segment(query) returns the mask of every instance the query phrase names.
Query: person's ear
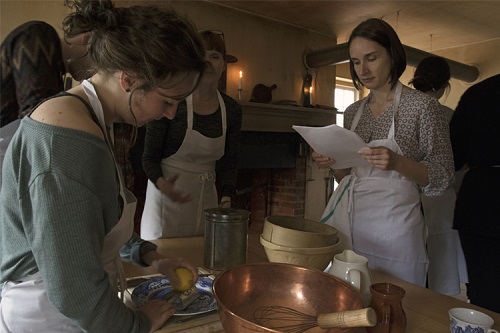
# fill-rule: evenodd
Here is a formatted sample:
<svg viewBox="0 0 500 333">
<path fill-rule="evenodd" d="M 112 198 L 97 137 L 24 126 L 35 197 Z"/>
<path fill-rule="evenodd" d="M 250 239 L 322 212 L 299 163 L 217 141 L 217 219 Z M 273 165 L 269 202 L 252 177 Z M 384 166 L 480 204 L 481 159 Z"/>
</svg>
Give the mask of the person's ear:
<svg viewBox="0 0 500 333">
<path fill-rule="evenodd" d="M 85 32 L 87 33 L 82 33 L 80 37 L 80 41 L 82 45 L 87 45 L 89 42 L 91 35 L 91 33 L 89 32 Z"/>
<path fill-rule="evenodd" d="M 133 91 L 136 80 L 132 77 L 124 72 L 121 72 L 120 79 L 120 84 L 123 90 L 124 90 L 127 92 Z"/>
</svg>

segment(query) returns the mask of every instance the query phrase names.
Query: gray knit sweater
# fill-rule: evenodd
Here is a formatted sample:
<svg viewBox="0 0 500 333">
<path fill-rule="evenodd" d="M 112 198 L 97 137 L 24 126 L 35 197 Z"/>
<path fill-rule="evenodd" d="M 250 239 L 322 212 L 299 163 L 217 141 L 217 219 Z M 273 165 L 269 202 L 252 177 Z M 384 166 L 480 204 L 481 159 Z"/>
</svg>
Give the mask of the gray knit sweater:
<svg viewBox="0 0 500 333">
<path fill-rule="evenodd" d="M 104 141 L 88 133 L 44 124 L 25 116 L 7 151 L 3 167 L 3 182 L 0 193 L 0 286 L 7 280 L 14 281 L 29 274 L 40 272 L 50 301 L 62 313 L 87 332 L 149 332 L 150 323 L 144 316 L 126 307 L 118 298 L 102 266 L 100 255 L 104 237 L 118 221 L 121 211 L 116 171 L 110 149 Z M 132 259 L 139 260 L 140 239 L 133 239 L 123 254 Z"/>
</svg>

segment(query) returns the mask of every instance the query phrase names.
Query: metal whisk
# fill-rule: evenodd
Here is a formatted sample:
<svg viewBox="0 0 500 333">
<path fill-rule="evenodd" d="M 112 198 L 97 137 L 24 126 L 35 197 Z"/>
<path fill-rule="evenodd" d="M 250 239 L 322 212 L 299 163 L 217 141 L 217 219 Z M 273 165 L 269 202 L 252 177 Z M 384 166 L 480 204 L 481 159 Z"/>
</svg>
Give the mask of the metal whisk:
<svg viewBox="0 0 500 333">
<path fill-rule="evenodd" d="M 254 319 L 256 323 L 262 326 L 282 332 L 293 333 L 301 333 L 318 326 L 321 328 L 346 327 L 359 327 L 374 326 L 377 321 L 376 313 L 372 308 L 368 308 L 330 313 L 320 314 L 317 316 L 306 314 L 288 307 L 280 306 L 263 306 L 258 308 L 254 312 Z"/>
</svg>

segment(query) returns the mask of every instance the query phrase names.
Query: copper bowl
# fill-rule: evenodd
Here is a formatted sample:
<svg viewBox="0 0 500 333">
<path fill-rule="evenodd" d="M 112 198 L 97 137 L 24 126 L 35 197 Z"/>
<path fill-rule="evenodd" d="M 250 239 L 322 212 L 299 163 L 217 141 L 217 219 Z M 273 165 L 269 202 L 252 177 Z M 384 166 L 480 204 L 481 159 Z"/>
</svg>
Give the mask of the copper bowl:
<svg viewBox="0 0 500 333">
<path fill-rule="evenodd" d="M 281 332 L 255 324 L 254 313 L 259 306 L 285 306 L 307 314 L 316 316 L 322 313 L 359 309 L 364 307 L 358 292 L 340 279 L 316 269 L 281 263 L 260 263 L 256 264 L 247 264 L 234 267 L 219 274 L 213 282 L 213 291 L 217 302 L 220 319 L 225 332 L 252 333 L 259 332 L 274 333 Z M 307 333 L 332 333 L 349 332 L 349 328 L 337 328 L 323 329 L 316 327 L 307 331 Z"/>
</svg>

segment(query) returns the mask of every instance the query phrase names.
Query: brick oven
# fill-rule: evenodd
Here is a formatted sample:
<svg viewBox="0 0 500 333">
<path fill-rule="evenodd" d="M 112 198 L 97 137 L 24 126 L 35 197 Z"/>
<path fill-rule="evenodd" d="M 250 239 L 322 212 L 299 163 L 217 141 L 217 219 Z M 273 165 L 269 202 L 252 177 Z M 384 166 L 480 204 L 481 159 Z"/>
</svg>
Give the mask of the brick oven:
<svg viewBox="0 0 500 333">
<path fill-rule="evenodd" d="M 251 226 L 259 230 L 263 227 L 265 217 L 269 215 L 303 216 L 305 203 L 305 182 L 306 158 L 301 148 L 303 144 L 302 140 L 297 133 L 247 132 L 243 132 L 238 170 L 237 193 L 237 204 L 239 208 L 247 209 L 251 212 L 250 219 Z"/>
</svg>

